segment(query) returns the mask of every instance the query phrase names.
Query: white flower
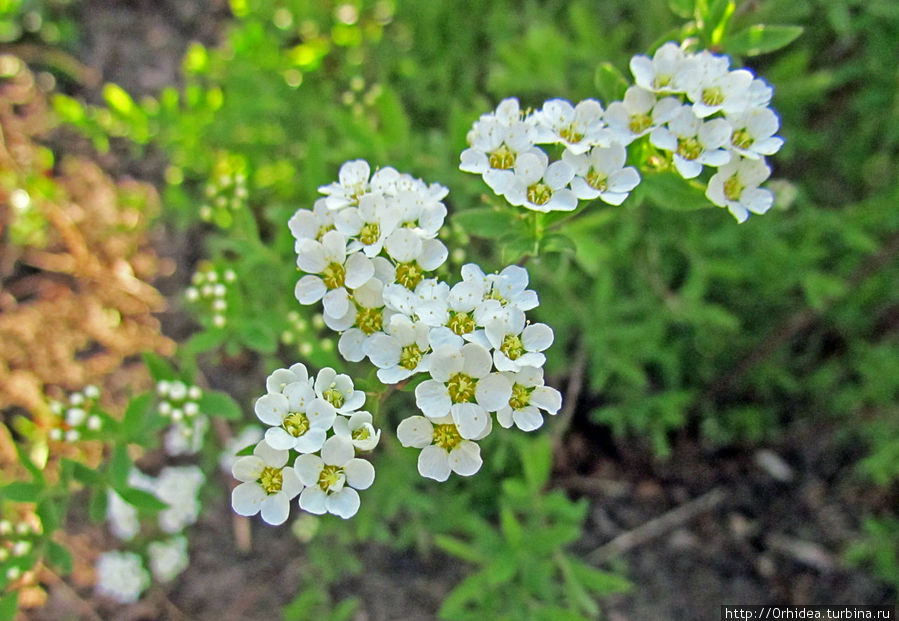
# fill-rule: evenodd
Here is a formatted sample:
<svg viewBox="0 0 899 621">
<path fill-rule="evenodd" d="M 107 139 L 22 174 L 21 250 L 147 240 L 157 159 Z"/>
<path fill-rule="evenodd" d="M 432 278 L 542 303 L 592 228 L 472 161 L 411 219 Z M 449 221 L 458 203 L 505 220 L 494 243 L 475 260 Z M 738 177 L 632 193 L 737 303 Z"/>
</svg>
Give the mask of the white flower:
<svg viewBox="0 0 899 621">
<path fill-rule="evenodd" d="M 326 198 L 319 198 L 314 204 L 312 210 L 306 209 L 298 209 L 288 221 L 288 226 L 297 243 L 303 239 L 320 240 L 324 234 L 335 228 L 335 216 L 341 212 L 328 209 Z"/>
<path fill-rule="evenodd" d="M 536 153 L 524 153 L 518 158 L 512 178 L 503 193 L 510 204 L 541 212 L 560 211 L 573 211 L 577 206 L 577 199 L 573 192 L 566 187 L 574 175 L 574 171 L 564 161 L 556 161 L 550 164 L 546 155 L 543 151 Z"/>
<path fill-rule="evenodd" d="M 319 187 L 319 192 L 327 195 L 326 204 L 331 210 L 358 204 L 359 198 L 369 191 L 370 165 L 364 160 L 359 159 L 345 162 L 341 167 L 338 174 L 338 182 Z"/>
<path fill-rule="evenodd" d="M 156 579 L 162 582 L 170 582 L 188 567 L 189 561 L 186 536 L 177 536 L 164 541 L 155 541 L 150 543 L 147 548 L 151 572 Z"/>
<path fill-rule="evenodd" d="M 334 409 L 337 413 L 347 416 L 351 416 L 353 412 L 364 405 L 366 397 L 364 391 L 356 390 L 350 377 L 344 374 L 339 374 L 333 369 L 328 366 L 319 371 L 314 384 L 315 395 Z"/>
<path fill-rule="evenodd" d="M 751 212 L 763 215 L 773 205 L 773 192 L 757 187 L 770 176 L 770 169 L 762 159 L 745 159 L 741 158 L 719 168 L 709 181 L 706 195 L 715 205 L 726 206 L 739 222 L 745 221 Z"/>
<path fill-rule="evenodd" d="M 388 202 L 382 194 L 371 194 L 363 195 L 358 202 L 358 207 L 351 207 L 339 210 L 334 219 L 336 229 L 346 236 L 354 240 L 350 245 L 350 251 L 360 248 L 367 256 L 372 257 L 376 255 L 381 251 L 385 239 L 402 221 L 402 212 L 392 201 Z"/>
<path fill-rule="evenodd" d="M 183 528 L 196 522 L 201 506 L 198 495 L 205 478 L 202 471 L 196 466 L 165 467 L 156 480 L 153 490 L 158 499 L 167 504 L 167 508 L 159 512 L 158 521 L 161 529 L 165 532 L 170 534 L 180 532 Z"/>
<path fill-rule="evenodd" d="M 266 384 L 267 392 L 272 393 L 281 393 L 287 385 L 296 382 L 302 382 L 307 383 L 311 388 L 312 382 L 309 376 L 308 371 L 303 363 L 296 363 L 287 369 L 281 368 L 276 370 L 266 378 Z"/>
<path fill-rule="evenodd" d="M 429 371 L 432 379 L 424 381 L 415 388 L 416 404 L 428 418 L 437 419 L 450 415 L 463 438 L 470 439 L 482 437 L 492 421 L 488 412 L 493 412 L 506 405 L 511 394 L 511 385 L 505 377 L 498 373 L 491 373 L 492 359 L 487 349 L 477 343 L 467 343 L 461 349 L 448 345 L 437 347 L 431 357 Z"/>
<path fill-rule="evenodd" d="M 254 450 L 254 455 L 241 457 L 236 460 L 232 470 L 233 476 L 242 482 L 232 490 L 232 506 L 235 512 L 243 516 L 252 516 L 261 511 L 262 519 L 270 525 L 278 525 L 285 522 L 289 514 L 289 502 L 301 492 L 302 484 L 293 468 L 285 467 L 290 453 L 286 450 L 274 450 L 262 440 Z"/>
<path fill-rule="evenodd" d="M 197 454 L 202 447 L 205 434 L 208 428 L 209 422 L 207 416 L 195 416 L 187 422 L 176 422 L 167 429 L 164 439 L 164 447 L 167 455 L 173 456 Z M 184 410 L 187 411 L 187 405 L 196 405 L 192 403 L 187 403 Z"/>
<path fill-rule="evenodd" d="M 562 399 L 561 394 L 554 388 L 544 385 L 543 368 L 523 367 L 519 372 L 506 374 L 512 384 L 512 395 L 507 405 L 497 412 L 497 421 L 502 427 L 508 428 L 514 425 L 524 431 L 532 431 L 542 426 L 543 422 L 543 417 L 539 410 L 543 410 L 554 416 L 561 409 Z"/>
<path fill-rule="evenodd" d="M 143 565 L 139 555 L 129 552 L 112 551 L 101 554 L 98 559 L 96 566 L 97 579 L 96 584 L 96 590 L 98 594 L 108 597 L 120 603 L 132 603 L 137 601 L 141 593 L 150 585 L 150 577 Z"/>
<path fill-rule="evenodd" d="M 545 361 L 545 356 L 542 352 L 552 344 L 554 337 L 552 329 L 546 324 L 538 323 L 525 326 L 525 321 L 517 323 L 510 323 L 505 325 L 503 329 L 499 329 L 499 324 L 495 324 L 486 330 L 487 337 L 494 348 L 493 357 L 494 364 L 499 371 L 518 371 L 524 367 L 542 367 Z"/>
<path fill-rule="evenodd" d="M 322 399 L 317 398 L 312 386 L 307 382 L 300 381 L 287 384 L 281 393 L 268 393 L 255 401 L 254 410 L 259 420 L 269 426 L 265 433 L 265 441 L 272 448 L 278 450 L 294 449 L 302 453 L 314 452 L 320 449 L 326 438 L 327 430 L 331 428 L 336 415 L 333 407 Z"/>
<path fill-rule="evenodd" d="M 660 99 L 653 93 L 638 86 L 633 86 L 627 89 L 623 100 L 610 103 L 605 113 L 604 119 L 612 133 L 612 140 L 626 146 L 638 138 L 648 133 L 653 129 L 669 121 L 680 108 L 680 101 L 674 97 L 667 97 Z"/>
<path fill-rule="evenodd" d="M 666 127 L 659 127 L 652 131 L 650 138 L 651 143 L 660 149 L 672 152 L 675 166 L 680 174 L 687 179 L 694 178 L 700 174 L 704 164 L 716 167 L 727 163 L 731 157 L 729 152 L 721 148 L 729 143 L 731 135 L 731 126 L 726 120 L 718 118 L 704 122 L 693 114 L 691 107 L 684 105 L 680 109 Z"/>
<path fill-rule="evenodd" d="M 625 147 L 619 144 L 613 144 L 608 147 L 595 147 L 589 153 L 575 155 L 565 152 L 562 159 L 576 172 L 571 182 L 572 189 L 578 199 L 594 199 L 598 197 L 608 204 L 619 205 L 626 199 L 630 191 L 640 183 L 640 177 L 635 167 L 624 167 L 627 155 Z"/>
<path fill-rule="evenodd" d="M 746 70 L 728 71 L 729 59 L 725 56 L 718 56 L 705 51 L 695 56 L 692 69 L 684 78 L 685 91 L 689 100 L 693 102 L 693 113 L 701 119 L 723 110 L 728 115 L 739 114 L 745 111 L 749 103 L 749 89 L 754 77 L 752 73 Z"/>
<path fill-rule="evenodd" d="M 404 315 L 398 314 L 391 316 L 384 332 L 373 335 L 366 345 L 365 353 L 378 369 L 377 376 L 382 383 L 394 384 L 407 378 L 416 373 L 426 371 L 429 363 L 429 327 L 421 321 L 413 321 Z"/>
<path fill-rule="evenodd" d="M 385 319 L 383 292 L 384 285 L 376 278 L 372 278 L 364 285 L 354 291 L 353 301 L 345 317 L 336 322 L 326 316 L 325 321 L 330 328 L 342 333 L 338 343 L 338 350 L 346 360 L 354 362 L 361 361 L 365 356 L 365 345 L 369 338 L 382 331 Z"/>
<path fill-rule="evenodd" d="M 127 541 L 132 539 L 140 530 L 140 524 L 138 519 L 137 510 L 134 506 L 124 500 L 114 490 L 110 488 L 107 494 L 107 509 L 106 516 L 110 530 L 118 539 Z"/>
<path fill-rule="evenodd" d="M 403 227 L 394 231 L 385 241 L 385 249 L 388 255 L 397 263 L 394 277 L 396 282 L 410 289 L 414 289 L 424 277 L 425 273 L 436 269 L 445 262 L 448 256 L 448 252 L 444 244 L 436 239 L 424 239 L 412 229 Z"/>
<path fill-rule="evenodd" d="M 312 454 L 299 455 L 293 467 L 305 487 L 299 498 L 299 506 L 310 513 L 317 514 L 331 513 L 346 519 L 356 514 L 361 503 L 357 490 L 364 490 L 371 486 L 375 477 L 375 472 L 371 463 L 361 458 L 355 458 L 353 445 L 343 437 L 331 436 L 322 448 L 320 456 Z"/>
<path fill-rule="evenodd" d="M 744 157 L 752 159 L 758 159 L 766 155 L 771 155 L 777 152 L 783 144 L 783 139 L 774 135 L 779 127 L 779 120 L 775 112 L 769 108 L 751 108 L 742 114 L 726 117 L 733 127 L 730 148 Z"/>
<path fill-rule="evenodd" d="M 372 424 L 372 416 L 369 412 L 363 411 L 359 411 L 354 413 L 349 419 L 340 415 L 335 422 L 334 427 L 334 434 L 351 442 L 355 449 L 361 451 L 372 451 L 378 444 L 380 437 L 381 431 L 374 428 Z"/>
<path fill-rule="evenodd" d="M 346 254 L 346 239 L 343 234 L 337 231 L 329 231 L 323 236 L 321 241 L 306 239 L 297 242 L 298 255 L 297 266 L 308 274 L 298 281 L 295 290 L 295 295 L 300 304 L 312 304 L 322 299 L 325 313 L 334 317 L 342 317 L 347 311 L 349 304 L 349 294 L 347 289 L 355 289 L 366 283 L 374 274 L 374 266 L 369 258 L 362 253 Z"/>
<path fill-rule="evenodd" d="M 630 68 L 638 86 L 649 91 L 661 93 L 676 93 L 683 92 L 683 87 L 680 83 L 689 64 L 689 57 L 676 42 L 668 42 L 657 49 L 652 59 L 644 55 L 635 55 L 630 62 Z"/>
<path fill-rule="evenodd" d="M 447 480 L 451 471 L 463 476 L 470 476 L 476 473 L 483 463 L 480 454 L 480 448 L 474 441 L 463 438 L 450 416 L 443 417 L 432 420 L 422 416 L 413 416 L 402 420 L 397 429 L 397 437 L 403 446 L 422 449 L 418 459 L 418 469 L 421 476 L 442 482 Z"/>
<path fill-rule="evenodd" d="M 533 121 L 537 123 L 538 132 L 537 143 L 560 143 L 566 146 L 567 151 L 577 154 L 585 152 L 595 145 L 608 145 L 610 136 L 603 123 L 603 109 L 599 101 L 592 99 L 581 100 L 575 107 L 565 99 L 553 99 L 545 102 L 542 109 L 533 115 Z"/>
</svg>

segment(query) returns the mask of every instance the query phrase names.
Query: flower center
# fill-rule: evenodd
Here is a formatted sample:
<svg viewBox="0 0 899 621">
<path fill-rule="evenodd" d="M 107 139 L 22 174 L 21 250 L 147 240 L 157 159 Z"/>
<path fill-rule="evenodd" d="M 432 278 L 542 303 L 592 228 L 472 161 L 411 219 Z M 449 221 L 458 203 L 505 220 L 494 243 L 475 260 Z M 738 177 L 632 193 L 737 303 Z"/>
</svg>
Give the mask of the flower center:
<svg viewBox="0 0 899 621">
<path fill-rule="evenodd" d="M 453 403 L 461 403 L 472 402 L 474 398 L 477 381 L 469 376 L 461 372 L 452 376 L 447 383 L 447 390 Z"/>
<path fill-rule="evenodd" d="M 643 132 L 652 125 L 652 118 L 647 114 L 638 113 L 630 116 L 629 127 L 630 131 L 635 134 L 639 134 Z"/>
<path fill-rule="evenodd" d="M 586 178 L 589 185 L 598 191 L 603 192 L 608 189 L 608 176 L 601 172 L 591 168 Z"/>
<path fill-rule="evenodd" d="M 303 413 L 297 412 L 292 412 L 284 419 L 283 426 L 287 432 L 294 437 L 298 437 L 304 435 L 309 430 L 310 424 L 308 419 Z"/>
<path fill-rule="evenodd" d="M 512 389 L 512 394 L 509 401 L 509 406 L 515 410 L 520 410 L 529 405 L 530 399 L 530 395 L 534 388 L 529 388 L 525 386 L 515 383 Z"/>
<path fill-rule="evenodd" d="M 398 283 L 410 290 L 412 290 L 422 281 L 425 272 L 413 261 L 408 263 L 401 263 L 397 265 L 395 278 Z"/>
<path fill-rule="evenodd" d="M 331 465 L 325 465 L 322 470 L 319 477 L 318 484 L 321 489 L 326 492 L 336 492 L 342 490 L 345 480 L 345 475 L 342 467 Z"/>
<path fill-rule="evenodd" d="M 454 424 L 438 424 L 434 425 L 433 436 L 433 443 L 449 452 L 457 446 L 463 440 Z"/>
<path fill-rule="evenodd" d="M 689 138 L 679 138 L 678 141 L 677 153 L 686 160 L 696 160 L 701 154 L 703 149 L 702 145 L 696 137 L 691 137 Z"/>
<path fill-rule="evenodd" d="M 743 191 L 743 186 L 740 182 L 739 178 L 735 175 L 727 179 L 723 184 L 723 191 L 726 198 L 732 201 L 738 201 Z"/>
<path fill-rule="evenodd" d="M 552 197 L 553 193 L 552 188 L 541 182 L 528 187 L 527 192 L 527 198 L 532 204 L 539 205 L 545 205 Z"/>
<path fill-rule="evenodd" d="M 352 439 L 355 440 L 360 441 L 368 439 L 371 435 L 367 426 L 362 426 L 352 431 L 351 434 Z"/>
<path fill-rule="evenodd" d="M 403 347 L 401 351 L 399 365 L 408 370 L 412 371 L 417 367 L 421 360 L 423 355 L 421 349 L 414 343 Z"/>
<path fill-rule="evenodd" d="M 345 269 L 342 264 L 335 263 L 331 263 L 322 271 L 322 279 L 324 283 L 329 290 L 335 289 L 344 286 Z"/>
<path fill-rule="evenodd" d="M 509 334 L 505 336 L 500 349 L 510 360 L 515 360 L 521 356 L 524 350 L 523 344 L 518 336 Z"/>
<path fill-rule="evenodd" d="M 711 87 L 703 90 L 701 99 L 704 104 L 710 106 L 718 106 L 722 104 L 725 98 L 722 90 L 718 87 Z"/>
<path fill-rule="evenodd" d="M 260 475 L 259 484 L 268 495 L 272 495 L 281 491 L 283 479 L 282 470 L 278 468 L 269 467 L 265 467 Z"/>
<path fill-rule="evenodd" d="M 370 335 L 381 330 L 383 323 L 382 313 L 380 309 L 361 307 L 357 313 L 356 324 L 364 334 Z"/>
<path fill-rule="evenodd" d="M 658 89 L 668 87 L 673 79 L 673 75 L 664 75 L 660 74 L 655 76 L 653 83 L 654 88 Z"/>
<path fill-rule="evenodd" d="M 472 332 L 475 328 L 476 325 L 474 320 L 466 312 L 457 312 L 459 313 L 454 313 L 446 325 L 458 336 Z"/>
<path fill-rule="evenodd" d="M 753 139 L 747 128 L 743 128 L 735 131 L 732 136 L 732 142 L 735 147 L 743 149 L 749 149 L 753 143 Z"/>
<path fill-rule="evenodd" d="M 339 391 L 332 386 L 324 391 L 322 397 L 327 401 L 336 408 L 342 407 L 345 401 L 344 395 Z"/>
<path fill-rule="evenodd" d="M 326 233 L 332 230 L 335 230 L 335 226 L 332 224 L 326 225 L 320 227 L 316 237 L 316 241 L 320 241 Z"/>
<path fill-rule="evenodd" d="M 489 162 L 491 167 L 495 169 L 505 170 L 510 169 L 515 165 L 516 155 L 503 143 L 498 149 L 490 153 L 489 154 Z"/>
<path fill-rule="evenodd" d="M 378 223 L 367 223 L 362 228 L 359 234 L 359 238 L 362 243 L 366 245 L 374 244 L 380 237 L 380 228 Z"/>
<path fill-rule="evenodd" d="M 560 136 L 566 141 L 573 144 L 580 142 L 584 138 L 584 134 L 577 132 L 573 124 L 567 127 L 563 128 L 560 132 Z"/>
</svg>

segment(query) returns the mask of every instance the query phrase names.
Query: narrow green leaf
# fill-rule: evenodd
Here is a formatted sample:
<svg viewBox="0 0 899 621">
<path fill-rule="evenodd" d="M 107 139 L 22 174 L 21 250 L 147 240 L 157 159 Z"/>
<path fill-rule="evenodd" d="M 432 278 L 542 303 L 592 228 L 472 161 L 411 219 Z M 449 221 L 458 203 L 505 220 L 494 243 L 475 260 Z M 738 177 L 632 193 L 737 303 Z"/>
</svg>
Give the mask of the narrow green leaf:
<svg viewBox="0 0 899 621">
<path fill-rule="evenodd" d="M 223 344 L 226 338 L 227 334 L 224 330 L 214 329 L 216 330 L 206 330 L 193 334 L 187 342 L 181 346 L 181 349 L 191 354 L 198 354 L 210 351 L 217 348 Z"/>
<path fill-rule="evenodd" d="M 49 562 L 53 566 L 62 574 L 69 574 L 72 570 L 72 558 L 70 553 L 65 547 L 58 543 L 52 540 L 47 543 L 46 557 Z"/>
<path fill-rule="evenodd" d="M 242 410 L 235 400 L 226 394 L 218 391 L 206 390 L 198 402 L 200 412 L 208 416 L 222 418 L 228 420 L 240 420 L 243 416 Z"/>
<path fill-rule="evenodd" d="M 55 503 L 48 499 L 45 499 L 38 504 L 36 512 L 41 521 L 42 527 L 45 534 L 51 533 L 60 527 L 60 511 Z"/>
<path fill-rule="evenodd" d="M 512 209 L 498 209 L 491 207 L 484 207 L 455 212 L 452 217 L 452 221 L 461 225 L 468 234 L 478 237 L 487 238 L 498 238 L 508 234 L 514 228 L 520 226 L 521 221 Z"/>
<path fill-rule="evenodd" d="M 754 56 L 775 51 L 787 46 L 800 36 L 804 30 L 802 26 L 790 25 L 760 25 L 752 26 L 725 38 L 722 44 L 723 50 L 731 55 Z"/>
<path fill-rule="evenodd" d="M 108 83 L 104 85 L 102 92 L 104 99 L 113 111 L 125 117 L 131 116 L 137 109 L 133 100 L 129 94 L 118 85 L 112 83 Z"/>
<path fill-rule="evenodd" d="M 623 593 L 628 591 L 632 588 L 632 584 L 623 576 L 613 573 L 601 571 L 591 566 L 576 558 L 566 555 L 572 573 L 584 586 L 598 595 L 607 595 L 613 593 Z"/>
<path fill-rule="evenodd" d="M 501 507 L 500 516 L 500 527 L 505 538 L 510 547 L 517 548 L 521 546 L 524 534 L 523 529 L 514 512 L 509 507 L 505 505 Z"/>
<path fill-rule="evenodd" d="M 557 253 L 567 253 L 572 255 L 576 254 L 577 248 L 574 241 L 568 236 L 561 233 L 552 233 L 545 236 L 541 241 L 541 251 L 548 253 L 554 252 Z"/>
<path fill-rule="evenodd" d="M 89 506 L 89 516 L 92 521 L 96 523 L 102 522 L 106 519 L 106 515 L 108 502 L 108 488 L 95 487 L 92 491 Z"/>
<path fill-rule="evenodd" d="M 444 600 L 439 611 L 440 618 L 456 618 L 465 614 L 467 605 L 472 602 L 477 602 L 480 598 L 484 596 L 484 582 L 487 577 L 487 573 L 483 571 L 478 571 L 462 580 L 448 595 Z"/>
<path fill-rule="evenodd" d="M 607 106 L 610 102 L 623 99 L 625 93 L 630 83 L 618 68 L 608 62 L 603 62 L 598 65 L 594 74 L 594 85 L 598 92 L 599 98 Z"/>
<path fill-rule="evenodd" d="M 36 483 L 32 483 L 17 481 L 0 488 L 0 496 L 7 500 L 17 502 L 36 502 L 38 499 L 44 487 Z"/>
<path fill-rule="evenodd" d="M 278 341 L 278 336 L 271 326 L 261 321 L 253 320 L 248 321 L 243 321 L 238 328 L 238 334 L 241 338 L 241 342 L 249 349 L 261 353 L 272 353 L 277 349 Z"/>
<path fill-rule="evenodd" d="M 157 512 L 162 510 L 168 508 L 167 504 L 161 501 L 154 495 L 144 490 L 133 488 L 116 489 L 116 491 L 125 501 L 140 510 L 152 512 Z"/>
<path fill-rule="evenodd" d="M 166 380 L 170 381 L 177 378 L 177 374 L 169 362 L 157 354 L 150 352 L 144 352 L 143 355 L 144 362 L 154 381 L 158 382 L 162 380 Z"/>
<path fill-rule="evenodd" d="M 488 558 L 479 550 L 469 544 L 453 537 L 446 535 L 437 534 L 435 537 L 435 544 L 449 554 L 466 561 L 476 564 L 483 564 Z"/>
<path fill-rule="evenodd" d="M 14 591 L 0 598 L 0 621 L 14 621 L 18 607 L 18 591 Z"/>
<path fill-rule="evenodd" d="M 121 425 L 127 438 L 132 438 L 139 437 L 147 425 L 147 419 L 151 412 L 151 407 L 156 396 L 152 393 L 144 393 L 131 399 L 124 414 Z"/>
<path fill-rule="evenodd" d="M 133 463 L 128 454 L 126 443 L 117 443 L 114 448 L 112 456 L 108 468 L 110 481 L 113 488 L 117 490 L 122 489 L 127 487 L 127 480 Z"/>
<path fill-rule="evenodd" d="M 684 19 L 689 19 L 693 17 L 694 13 L 694 0 L 668 0 L 669 9 L 677 16 Z"/>
<path fill-rule="evenodd" d="M 531 490 L 539 490 L 545 485 L 549 478 L 552 465 L 552 447 L 548 436 L 543 435 L 522 440 L 518 446 L 525 478 Z"/>
</svg>

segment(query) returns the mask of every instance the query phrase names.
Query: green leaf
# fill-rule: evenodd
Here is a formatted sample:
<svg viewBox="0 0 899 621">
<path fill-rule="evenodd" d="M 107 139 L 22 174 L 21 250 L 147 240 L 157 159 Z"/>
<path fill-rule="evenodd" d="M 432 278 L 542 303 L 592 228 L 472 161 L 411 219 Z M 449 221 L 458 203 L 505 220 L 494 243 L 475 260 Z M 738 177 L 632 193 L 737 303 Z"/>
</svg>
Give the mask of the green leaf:
<svg viewBox="0 0 899 621">
<path fill-rule="evenodd" d="M 487 207 L 464 210 L 454 213 L 451 221 L 458 224 L 470 235 L 485 238 L 498 238 L 508 234 L 510 230 L 520 226 L 521 222 L 516 213 L 510 209 Z"/>
<path fill-rule="evenodd" d="M 127 407 L 121 423 L 126 438 L 132 438 L 139 439 L 146 427 L 148 417 L 151 413 L 151 408 L 156 396 L 152 393 L 145 393 L 132 398 Z"/>
<path fill-rule="evenodd" d="M 509 507 L 505 505 L 501 507 L 500 516 L 500 525 L 503 535 L 510 546 L 517 549 L 522 543 L 524 531 L 514 512 Z"/>
<path fill-rule="evenodd" d="M 181 346 L 182 350 L 190 354 L 197 354 L 207 352 L 219 347 L 226 339 L 227 333 L 219 329 L 213 330 L 206 330 L 193 334 L 187 342 Z"/>
<path fill-rule="evenodd" d="M 88 510 L 89 518 L 96 523 L 103 522 L 106 518 L 107 507 L 108 503 L 108 491 L 106 488 L 97 487 L 93 488 Z"/>
<path fill-rule="evenodd" d="M 253 455 L 255 449 L 257 445 L 255 444 L 251 444 L 235 452 L 235 456 L 239 457 Z"/>
<path fill-rule="evenodd" d="M 1 488 L 0 489 L 0 496 L 7 500 L 17 502 L 36 502 L 43 490 L 43 486 L 37 483 L 19 482 L 13 482 Z"/>
<path fill-rule="evenodd" d="M 51 533 L 59 527 L 60 523 L 60 511 L 55 503 L 48 499 L 45 499 L 38 504 L 36 512 L 41 521 L 43 528 L 43 532 L 47 534 Z"/>
<path fill-rule="evenodd" d="M 104 99 L 112 110 L 124 117 L 129 117 L 133 115 L 137 109 L 136 105 L 130 95 L 118 85 L 112 83 L 108 83 L 104 85 L 102 92 Z"/>
<path fill-rule="evenodd" d="M 168 508 L 168 504 L 160 500 L 153 494 L 144 490 L 133 488 L 116 489 L 116 491 L 123 500 L 140 510 L 152 512 L 157 512 Z"/>
<path fill-rule="evenodd" d="M 72 570 L 72 558 L 70 553 L 65 547 L 58 543 L 52 540 L 47 543 L 46 558 L 61 574 L 69 574 Z"/>
<path fill-rule="evenodd" d="M 108 468 L 111 486 L 117 490 L 122 489 L 127 487 L 127 479 L 133 464 L 127 452 L 127 446 L 124 442 L 115 444 Z"/>
<path fill-rule="evenodd" d="M 470 602 L 475 601 L 484 596 L 484 583 L 489 574 L 482 570 L 468 576 L 453 589 L 444 600 L 439 611 L 440 618 L 454 618 L 462 616 L 466 611 L 466 605 Z"/>
<path fill-rule="evenodd" d="M 466 561 L 476 564 L 482 564 L 487 561 L 487 556 L 473 546 L 456 538 L 446 535 L 436 534 L 434 540 L 436 545 L 451 555 Z"/>
<path fill-rule="evenodd" d="M 552 446 L 548 436 L 544 435 L 520 441 L 519 449 L 525 479 L 532 490 L 539 490 L 545 485 L 549 478 L 552 465 Z"/>
<path fill-rule="evenodd" d="M 594 74 L 594 85 L 598 92 L 600 98 L 607 106 L 610 102 L 623 99 L 625 92 L 629 86 L 629 82 L 618 68 L 608 62 L 603 62 L 598 65 Z"/>
<path fill-rule="evenodd" d="M 623 593 L 629 591 L 632 587 L 631 583 L 624 577 L 616 574 L 599 570 L 576 558 L 566 555 L 566 559 L 573 574 L 581 584 L 598 595 L 605 595 L 613 593 Z"/>
<path fill-rule="evenodd" d="M 278 336 L 269 324 L 257 320 L 243 321 L 238 328 L 238 334 L 242 342 L 247 348 L 260 353 L 272 353 L 277 349 L 278 341 Z"/>
<path fill-rule="evenodd" d="M 83 105 L 77 100 L 65 95 L 58 94 L 53 97 L 52 102 L 55 112 L 61 117 L 62 121 L 76 125 L 84 121 L 85 117 L 85 110 Z"/>
<path fill-rule="evenodd" d="M 541 240 L 540 252 L 551 253 L 567 253 L 573 256 L 577 251 L 577 247 L 572 239 L 568 236 L 564 234 L 555 232 L 547 235 Z"/>
<path fill-rule="evenodd" d="M 200 412 L 208 416 L 222 418 L 228 420 L 239 420 L 244 416 L 241 407 L 228 395 L 224 393 L 216 391 L 206 390 L 198 402 Z"/>
<path fill-rule="evenodd" d="M 814 309 L 819 311 L 823 310 L 834 300 L 842 296 L 846 290 L 846 284 L 842 279 L 831 275 L 820 272 L 812 272 L 805 276 L 802 282 L 806 297 L 810 306 Z"/>
<path fill-rule="evenodd" d="M 0 598 L 0 621 L 14 621 L 18 607 L 18 591 L 14 591 Z"/>
<path fill-rule="evenodd" d="M 688 211 L 712 207 L 714 206 L 705 196 L 702 190 L 694 183 L 684 179 L 674 172 L 669 171 L 660 173 L 645 173 L 641 185 L 639 186 L 651 203 L 661 208 L 678 211 Z"/>
<path fill-rule="evenodd" d="M 668 0 L 669 9 L 677 16 L 684 19 L 689 19 L 693 17 L 694 13 L 694 0 Z"/>
<path fill-rule="evenodd" d="M 804 29 L 800 26 L 790 25 L 755 25 L 729 36 L 722 43 L 723 50 L 732 55 L 754 56 L 775 51 L 787 46 L 801 35 Z"/>
<path fill-rule="evenodd" d="M 172 366 L 163 357 L 151 352 L 144 352 L 143 355 L 144 362 L 154 381 L 158 382 L 162 380 L 166 380 L 171 381 L 177 379 L 177 374 Z"/>
</svg>

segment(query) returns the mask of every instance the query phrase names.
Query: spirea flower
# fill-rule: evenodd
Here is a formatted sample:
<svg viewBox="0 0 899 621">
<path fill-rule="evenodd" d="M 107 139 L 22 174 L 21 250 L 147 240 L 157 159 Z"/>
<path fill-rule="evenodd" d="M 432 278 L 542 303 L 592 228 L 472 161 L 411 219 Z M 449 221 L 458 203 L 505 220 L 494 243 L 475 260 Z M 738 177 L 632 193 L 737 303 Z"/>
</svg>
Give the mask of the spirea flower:
<svg viewBox="0 0 899 621">
<path fill-rule="evenodd" d="M 150 543 L 147 548 L 151 572 L 156 579 L 162 582 L 169 582 L 175 578 L 188 567 L 189 561 L 186 536 L 177 536 L 163 541 L 155 541 Z"/>
<path fill-rule="evenodd" d="M 354 457 L 354 448 L 351 442 L 340 436 L 333 436 L 325 442 L 320 455 L 310 454 L 300 455 L 295 462 L 294 467 L 299 479 L 305 487 L 300 495 L 299 506 L 310 513 L 317 514 L 331 513 L 347 519 L 356 514 L 360 505 L 360 498 L 357 490 L 364 490 L 371 486 L 375 477 L 374 467 L 366 460 Z"/>
<path fill-rule="evenodd" d="M 729 143 L 732 131 L 730 125 L 726 120 L 719 118 L 706 121 L 696 117 L 689 106 L 682 106 L 666 127 L 657 127 L 650 135 L 651 143 L 659 148 L 673 153 L 674 164 L 679 173 L 686 179 L 694 178 L 701 173 L 704 165 L 717 167 L 727 163 L 731 157 L 729 152 L 723 147 Z"/>
<path fill-rule="evenodd" d="M 150 585 L 150 577 L 143 565 L 139 555 L 129 552 L 112 551 L 101 554 L 96 562 L 96 590 L 99 595 L 108 597 L 120 603 L 132 603 L 138 600 L 141 593 Z"/>
<path fill-rule="evenodd" d="M 480 447 L 472 440 L 463 438 L 453 420 L 450 416 L 431 419 L 421 416 L 412 416 L 402 420 L 397 429 L 397 437 L 403 446 L 421 449 L 418 460 L 418 470 L 421 476 L 442 482 L 447 480 L 451 472 L 464 476 L 471 476 L 478 472 L 483 462 L 480 453 Z"/>
<path fill-rule="evenodd" d="M 538 129 L 536 143 L 559 143 L 565 145 L 567 151 L 576 154 L 584 153 L 595 145 L 609 145 L 610 135 L 603 121 L 603 108 L 599 101 L 592 99 L 583 100 L 574 105 L 563 99 L 552 99 L 545 102 L 541 110 L 532 115 Z"/>
<path fill-rule="evenodd" d="M 773 204 L 774 199 L 773 192 L 757 187 L 769 177 L 771 170 L 762 159 L 746 159 L 740 158 L 719 168 L 715 175 L 710 179 L 706 195 L 715 204 L 727 208 L 740 223 L 749 218 L 749 212 L 760 214 L 767 212 Z"/>
<path fill-rule="evenodd" d="M 262 520 L 271 525 L 279 525 L 285 522 L 289 514 L 289 502 L 300 493 L 303 486 L 293 467 L 286 467 L 289 456 L 288 450 L 277 450 L 272 448 L 263 441 L 256 445 L 253 455 L 241 457 L 235 461 L 232 471 L 233 477 L 242 482 L 232 490 L 232 507 L 237 514 L 244 516 L 252 516 L 261 512 Z"/>
<path fill-rule="evenodd" d="M 635 167 L 624 167 L 627 155 L 625 147 L 619 144 L 614 144 L 608 147 L 596 147 L 584 154 L 574 155 L 567 152 L 563 155 L 563 159 L 574 171 L 575 175 L 571 182 L 572 190 L 579 199 L 592 199 L 599 198 L 608 204 L 620 205 L 640 182 L 640 176 Z"/>
<path fill-rule="evenodd" d="M 512 384 L 512 394 L 507 405 L 497 411 L 497 421 L 503 428 L 508 428 L 514 425 L 523 431 L 532 431 L 541 427 L 544 421 L 541 410 L 554 415 L 561 409 L 562 401 L 561 393 L 554 388 L 544 385 L 543 368 L 523 367 L 518 372 L 505 374 Z"/>
</svg>

